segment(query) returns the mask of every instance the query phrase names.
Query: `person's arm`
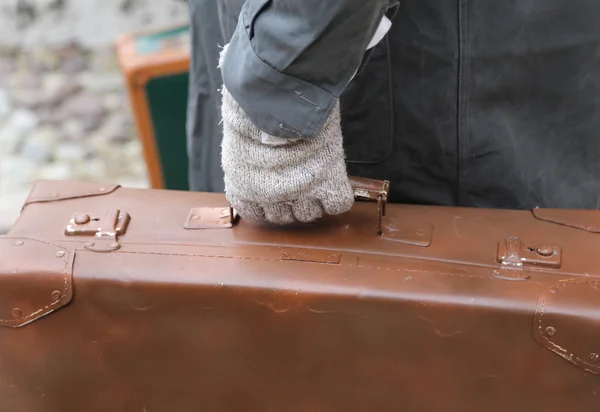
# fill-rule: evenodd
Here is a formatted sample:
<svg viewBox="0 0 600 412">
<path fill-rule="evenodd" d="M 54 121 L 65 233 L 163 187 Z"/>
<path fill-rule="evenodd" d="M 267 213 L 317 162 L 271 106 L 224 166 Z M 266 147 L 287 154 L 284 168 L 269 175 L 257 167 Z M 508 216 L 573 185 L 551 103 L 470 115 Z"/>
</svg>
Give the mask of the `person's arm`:
<svg viewBox="0 0 600 412">
<path fill-rule="evenodd" d="M 352 207 L 354 196 L 346 171 L 341 124 L 339 97 L 359 68 L 369 45 L 377 39 L 376 33 L 391 0 L 248 0 L 243 7 L 232 39 L 222 50 L 219 63 L 224 80 L 221 112 L 223 121 L 222 163 L 227 198 L 243 218 L 285 224 L 297 221 L 313 221 L 326 214 L 341 214 Z"/>
<path fill-rule="evenodd" d="M 243 7 L 236 30 L 228 46 L 228 51 L 221 68 L 225 86 L 254 124 L 263 132 L 273 136 L 288 138 L 315 138 L 327 120 L 335 103 L 354 75 L 385 13 L 396 4 L 397 0 L 247 0 Z"/>
</svg>

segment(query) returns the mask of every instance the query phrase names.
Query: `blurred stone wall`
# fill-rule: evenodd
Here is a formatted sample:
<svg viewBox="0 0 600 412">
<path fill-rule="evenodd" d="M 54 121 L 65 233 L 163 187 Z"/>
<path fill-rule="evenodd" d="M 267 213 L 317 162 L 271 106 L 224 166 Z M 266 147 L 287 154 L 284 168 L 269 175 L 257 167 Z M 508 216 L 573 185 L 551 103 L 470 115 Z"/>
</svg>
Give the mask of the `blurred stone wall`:
<svg viewBox="0 0 600 412">
<path fill-rule="evenodd" d="M 138 28 L 166 25 L 187 19 L 187 0 L 0 0 L 0 46 L 23 46 L 28 49 L 75 42 L 86 48 L 94 48 L 108 45 L 121 33 Z"/>
<path fill-rule="evenodd" d="M 187 2 L 177 0 L 0 0 L 0 157 L 0 230 L 16 217 L 22 202 L 36 179 L 79 179 L 114 182 L 133 187 L 147 187 L 146 170 L 122 75 L 118 67 L 113 42 L 121 34 L 141 28 L 165 26 L 187 22 Z"/>
</svg>

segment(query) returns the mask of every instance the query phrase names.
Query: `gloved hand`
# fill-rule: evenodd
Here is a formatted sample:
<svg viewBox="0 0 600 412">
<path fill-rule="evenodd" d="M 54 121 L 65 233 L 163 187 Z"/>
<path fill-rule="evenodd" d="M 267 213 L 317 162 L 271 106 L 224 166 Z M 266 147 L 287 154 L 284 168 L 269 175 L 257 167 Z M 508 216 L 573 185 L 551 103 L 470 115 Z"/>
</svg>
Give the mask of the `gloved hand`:
<svg viewBox="0 0 600 412">
<path fill-rule="evenodd" d="M 263 221 L 279 224 L 289 224 L 297 221 L 304 222 L 314 221 L 326 214 L 334 215 L 348 211 L 354 203 L 354 194 L 347 175 L 342 140 L 340 109 L 338 101 L 321 131 L 315 139 L 282 139 L 265 134 L 255 126 L 223 85 L 222 90 L 223 99 L 221 108 L 223 125 L 222 164 L 225 180 L 226 198 L 244 219 Z M 226 45 L 221 54 L 221 64 L 227 51 Z"/>
</svg>

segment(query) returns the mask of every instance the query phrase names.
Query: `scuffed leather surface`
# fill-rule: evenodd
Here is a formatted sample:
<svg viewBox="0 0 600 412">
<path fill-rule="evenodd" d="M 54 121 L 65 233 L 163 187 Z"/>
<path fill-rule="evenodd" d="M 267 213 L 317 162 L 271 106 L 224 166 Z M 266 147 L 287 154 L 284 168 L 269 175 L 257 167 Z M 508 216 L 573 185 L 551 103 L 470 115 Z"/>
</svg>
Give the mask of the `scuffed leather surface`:
<svg viewBox="0 0 600 412">
<path fill-rule="evenodd" d="M 72 276 L 72 268 L 74 257 L 74 252 L 66 247 L 35 239 L 14 237 L 0 237 L 0 328 L 18 328 L 35 321 L 57 310 L 70 303 L 73 295 Z"/>
<path fill-rule="evenodd" d="M 537 341 L 533 327 L 547 287 L 580 282 L 595 286 L 600 276 L 600 238 L 595 234 L 536 219 L 530 211 L 518 211 L 389 205 L 387 216 L 398 222 L 429 221 L 434 227 L 432 245 L 426 248 L 384 241 L 374 233 L 375 204 L 358 202 L 350 212 L 309 225 L 280 227 L 240 220 L 232 229 L 186 230 L 183 226 L 192 207 L 215 207 L 227 205 L 224 195 L 120 188 L 108 195 L 29 204 L 9 235 L 15 238 L 39 238 L 77 252 L 73 270 L 73 301 L 59 310 L 20 329 L 0 328 L 0 410 L 15 412 L 66 412 L 193 411 L 201 407 L 212 412 L 317 411 L 488 411 L 597 412 L 600 376 L 562 358 Z M 573 352 L 580 357 L 598 346 L 598 291 L 566 285 L 546 306 L 544 317 L 557 327 L 556 343 L 582 352 Z M 564 260 L 560 269 L 532 270 L 528 281 L 514 282 L 494 278 L 496 244 L 509 235 L 561 244 Z M 62 232 L 74 209 L 95 215 L 117 208 L 131 215 L 131 222 L 117 252 L 99 253 L 83 250 L 88 239 L 67 237 Z M 40 253 L 24 263 L 22 256 L 3 253 L 4 267 L 45 267 Z"/>
<path fill-rule="evenodd" d="M 62 181 L 47 180 L 35 182 L 29 195 L 24 204 L 25 205 L 34 203 L 58 201 L 67 199 L 71 199 L 90 196 L 101 196 L 112 192 L 121 186 L 117 184 L 113 184 L 94 182 L 74 182 L 67 185 Z"/>
<path fill-rule="evenodd" d="M 600 375 L 600 312 L 596 310 L 586 310 L 585 308 L 595 304 L 600 301 L 600 280 L 596 279 L 588 280 L 575 280 L 553 285 L 541 291 L 537 307 L 533 330 L 536 340 L 550 350 L 568 361 L 590 373 Z"/>
</svg>

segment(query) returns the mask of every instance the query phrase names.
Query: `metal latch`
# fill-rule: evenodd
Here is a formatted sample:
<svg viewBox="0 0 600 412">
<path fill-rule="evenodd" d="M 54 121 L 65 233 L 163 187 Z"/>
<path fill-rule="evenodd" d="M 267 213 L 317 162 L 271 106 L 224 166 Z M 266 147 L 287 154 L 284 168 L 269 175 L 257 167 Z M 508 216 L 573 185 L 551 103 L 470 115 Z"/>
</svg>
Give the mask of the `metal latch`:
<svg viewBox="0 0 600 412">
<path fill-rule="evenodd" d="M 117 250 L 121 247 L 118 241 L 118 236 L 125 234 L 130 221 L 130 214 L 117 210 L 113 210 L 106 213 L 103 219 L 92 217 L 86 213 L 77 213 L 72 216 L 65 228 L 65 235 L 72 236 L 93 237 L 93 239 L 85 243 L 85 249 L 97 252 L 111 252 Z"/>
<path fill-rule="evenodd" d="M 200 207 L 191 209 L 184 225 L 184 228 L 189 230 L 198 229 L 219 229 L 232 228 L 238 217 L 237 211 L 231 207 Z"/>
<path fill-rule="evenodd" d="M 390 185 L 389 181 L 384 181 L 354 177 L 350 177 L 350 181 L 354 192 L 355 199 L 362 201 L 377 201 L 377 233 L 383 240 L 425 247 L 430 247 L 434 226 L 426 222 L 410 221 L 406 221 L 406 219 L 396 219 L 386 216 L 386 207 Z"/>
<path fill-rule="evenodd" d="M 497 256 L 497 260 L 501 265 L 500 269 L 494 270 L 493 275 L 502 279 L 520 281 L 527 280 L 530 276 L 526 269 L 533 267 L 551 268 L 553 269 L 561 267 L 561 248 L 557 245 L 540 242 L 533 242 L 525 243 L 515 236 L 510 236 L 498 243 Z"/>
<path fill-rule="evenodd" d="M 381 235 L 383 231 L 382 228 L 382 222 L 386 215 L 386 209 L 389 186 L 389 181 L 381 181 L 370 179 L 351 177 L 350 180 L 353 190 L 355 200 L 364 201 L 377 201 L 377 234 Z"/>
</svg>

